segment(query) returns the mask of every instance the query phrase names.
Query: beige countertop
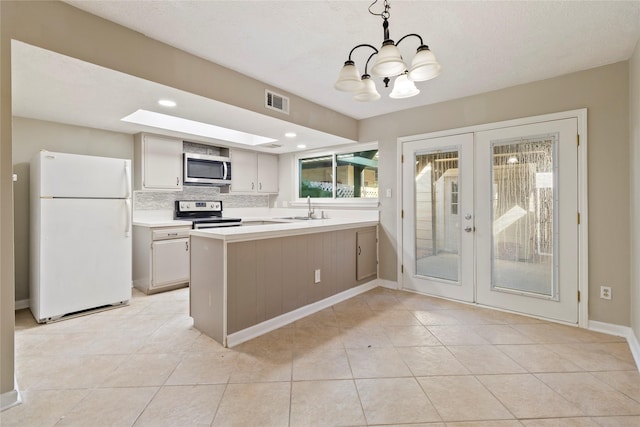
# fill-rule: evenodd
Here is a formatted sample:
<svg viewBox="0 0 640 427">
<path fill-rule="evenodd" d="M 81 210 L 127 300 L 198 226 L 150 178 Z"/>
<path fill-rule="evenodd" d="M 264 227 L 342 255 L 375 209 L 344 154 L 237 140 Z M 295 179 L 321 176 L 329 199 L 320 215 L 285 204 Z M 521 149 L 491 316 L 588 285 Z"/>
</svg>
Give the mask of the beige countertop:
<svg viewBox="0 0 640 427">
<path fill-rule="evenodd" d="M 369 219 L 365 220 L 361 219 L 347 218 L 333 218 L 332 219 L 288 220 L 274 224 L 254 225 L 239 227 L 228 227 L 197 230 L 192 230 L 189 235 L 194 236 L 223 240 L 229 242 L 254 240 L 297 235 L 309 234 L 377 225 L 379 221 Z M 280 221 L 283 219 L 273 218 L 255 218 L 255 220 L 274 221 Z M 246 221 L 251 221 L 247 217 Z"/>
<path fill-rule="evenodd" d="M 158 219 L 144 219 L 142 220 L 138 219 L 134 219 L 132 223 L 134 226 L 151 227 L 159 227 L 182 226 L 186 226 L 191 227 L 192 224 L 191 221 L 178 220 Z"/>
</svg>

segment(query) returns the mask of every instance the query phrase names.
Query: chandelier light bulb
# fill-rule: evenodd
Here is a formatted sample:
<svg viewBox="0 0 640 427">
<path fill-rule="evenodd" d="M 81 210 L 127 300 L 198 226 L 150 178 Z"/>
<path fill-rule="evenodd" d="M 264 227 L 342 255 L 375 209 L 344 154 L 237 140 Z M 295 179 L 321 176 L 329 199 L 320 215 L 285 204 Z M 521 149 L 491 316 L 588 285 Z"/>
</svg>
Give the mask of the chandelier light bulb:
<svg viewBox="0 0 640 427">
<path fill-rule="evenodd" d="M 400 51 L 396 45 L 390 40 L 384 43 L 378 53 L 376 62 L 371 71 L 374 76 L 381 77 L 392 77 L 402 73 L 408 68 L 402 59 Z"/>
<path fill-rule="evenodd" d="M 363 87 L 354 95 L 354 99 L 358 101 L 369 102 L 378 100 L 381 96 L 378 92 L 376 88 L 375 84 L 368 74 L 364 74 L 362 78 Z"/>
<path fill-rule="evenodd" d="M 395 79 L 393 90 L 389 96 L 390 98 L 399 99 L 408 98 L 417 95 L 420 91 L 416 87 L 414 83 L 407 78 L 407 74 L 402 74 Z"/>
<path fill-rule="evenodd" d="M 434 54 L 429 50 L 428 46 L 423 45 L 418 48 L 417 52 L 412 61 L 412 64 L 408 76 L 409 80 L 416 81 L 425 81 L 437 77 L 440 73 L 440 66 L 436 59 Z"/>
<path fill-rule="evenodd" d="M 335 82 L 334 88 L 341 91 L 351 92 L 355 92 L 359 90 L 363 87 L 363 83 L 353 61 L 349 60 L 345 62 L 345 63 L 339 74 L 338 80 Z"/>
</svg>

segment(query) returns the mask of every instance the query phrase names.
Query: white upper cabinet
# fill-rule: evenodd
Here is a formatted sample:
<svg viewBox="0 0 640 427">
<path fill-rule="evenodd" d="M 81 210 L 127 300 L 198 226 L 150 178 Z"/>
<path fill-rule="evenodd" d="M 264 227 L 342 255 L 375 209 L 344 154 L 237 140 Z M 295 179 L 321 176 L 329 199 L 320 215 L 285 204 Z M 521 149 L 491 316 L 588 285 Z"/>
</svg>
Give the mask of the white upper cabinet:
<svg viewBox="0 0 640 427">
<path fill-rule="evenodd" d="M 256 192 L 257 174 L 257 167 L 256 152 L 240 150 L 230 150 L 231 164 L 231 171 L 232 181 L 230 191 L 235 192 Z"/>
<path fill-rule="evenodd" d="M 183 147 L 182 140 L 178 139 L 146 134 L 135 134 L 134 155 L 135 166 L 134 171 L 134 185 L 137 190 L 149 190 L 178 191 L 182 190 L 182 157 Z"/>
<path fill-rule="evenodd" d="M 258 186 L 257 191 L 261 193 L 278 193 L 279 189 L 278 184 L 279 171 L 278 170 L 278 157 L 279 156 L 261 153 L 257 153 Z"/>
<path fill-rule="evenodd" d="M 231 192 L 255 193 L 278 193 L 278 157 L 274 155 L 242 150 L 231 150 L 232 177 Z"/>
</svg>

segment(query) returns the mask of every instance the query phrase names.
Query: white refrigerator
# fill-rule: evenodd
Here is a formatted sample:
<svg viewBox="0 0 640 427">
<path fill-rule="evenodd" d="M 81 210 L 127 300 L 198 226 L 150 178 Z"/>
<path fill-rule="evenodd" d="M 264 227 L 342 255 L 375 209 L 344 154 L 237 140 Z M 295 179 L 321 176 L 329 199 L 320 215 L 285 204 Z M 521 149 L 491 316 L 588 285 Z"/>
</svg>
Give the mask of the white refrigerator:
<svg viewBox="0 0 640 427">
<path fill-rule="evenodd" d="M 131 233 L 131 161 L 127 159 L 108 158 L 44 151 L 40 151 L 32 160 L 30 168 L 31 232 L 30 308 L 36 320 L 41 323 L 56 320 L 66 315 L 100 307 L 124 304 L 131 298 L 131 274 L 132 256 Z"/>
</svg>

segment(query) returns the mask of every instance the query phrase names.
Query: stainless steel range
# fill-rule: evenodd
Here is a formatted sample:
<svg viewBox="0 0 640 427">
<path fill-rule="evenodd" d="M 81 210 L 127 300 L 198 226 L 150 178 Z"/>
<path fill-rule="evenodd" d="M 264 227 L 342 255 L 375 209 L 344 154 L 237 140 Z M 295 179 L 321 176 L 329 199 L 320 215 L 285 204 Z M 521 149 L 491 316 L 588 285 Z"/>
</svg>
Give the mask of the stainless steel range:
<svg viewBox="0 0 640 427">
<path fill-rule="evenodd" d="M 230 218 L 222 217 L 222 201 L 175 201 L 175 219 L 180 220 L 187 220 L 192 221 L 192 229 L 198 229 L 238 226 L 242 225 L 242 219 L 238 218 Z"/>
</svg>

